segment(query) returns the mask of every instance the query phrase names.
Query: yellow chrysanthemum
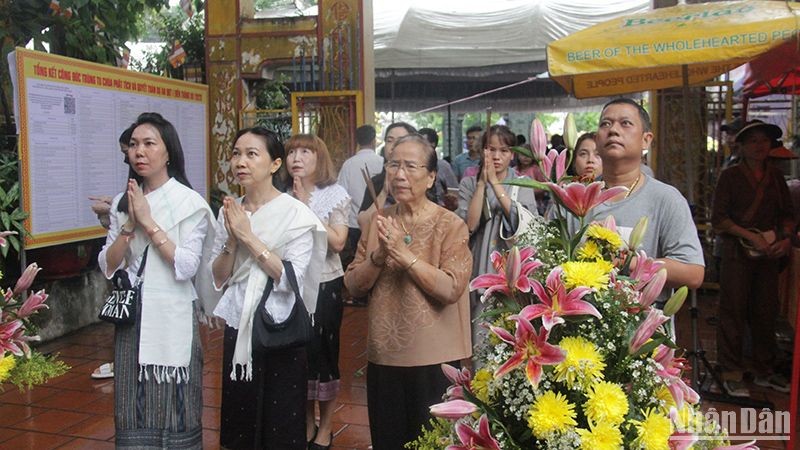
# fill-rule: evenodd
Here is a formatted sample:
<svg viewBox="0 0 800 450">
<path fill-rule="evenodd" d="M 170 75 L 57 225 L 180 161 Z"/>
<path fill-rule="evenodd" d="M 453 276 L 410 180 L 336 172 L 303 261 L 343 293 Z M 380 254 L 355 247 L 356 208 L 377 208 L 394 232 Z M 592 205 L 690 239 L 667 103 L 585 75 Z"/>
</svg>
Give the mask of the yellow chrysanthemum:
<svg viewBox="0 0 800 450">
<path fill-rule="evenodd" d="M 665 413 L 669 413 L 670 408 L 677 406 L 671 393 L 665 384 L 663 385 L 655 391 L 655 398 L 658 400 L 663 402 L 663 406 L 661 407 L 661 411 Z"/>
<path fill-rule="evenodd" d="M 470 385 L 473 393 L 478 399 L 487 404 L 489 400 L 488 385 L 493 379 L 493 375 L 491 371 L 484 369 L 479 369 L 476 373 Z"/>
<path fill-rule="evenodd" d="M 629 409 L 627 396 L 619 385 L 609 382 L 601 381 L 593 385 L 587 394 L 587 400 L 584 405 L 584 411 L 588 419 L 595 423 L 608 422 L 606 423 L 618 424 L 622 423 Z"/>
<path fill-rule="evenodd" d="M 605 368 L 605 363 L 602 355 L 595 344 L 582 337 L 576 336 L 564 337 L 559 343 L 559 347 L 565 352 L 565 359 L 560 363 L 555 366 L 556 380 L 565 382 L 570 389 L 574 388 L 577 384 L 585 390 L 594 383 L 603 379 L 603 371 Z"/>
<path fill-rule="evenodd" d="M 603 258 L 601 250 L 596 241 L 592 240 L 587 240 L 577 251 L 577 255 L 580 260 L 599 260 Z"/>
<path fill-rule="evenodd" d="M 607 289 L 609 281 L 609 274 L 613 267 L 612 263 L 602 260 L 598 261 L 573 261 L 567 262 L 562 265 L 566 287 L 571 289 L 580 286 L 590 287 L 599 290 L 603 290 Z"/>
<path fill-rule="evenodd" d="M 8 376 L 11 371 L 15 366 L 16 362 L 15 358 L 10 354 L 0 358 L 0 383 L 6 380 Z"/>
<path fill-rule="evenodd" d="M 605 242 L 613 249 L 620 249 L 623 245 L 623 241 L 619 234 L 598 224 L 590 224 L 587 229 L 586 236 L 591 239 Z"/>
<path fill-rule="evenodd" d="M 590 430 L 580 429 L 576 430 L 581 439 L 580 450 L 617 450 L 622 448 L 623 441 L 623 437 L 617 425 L 606 422 L 602 422 L 597 424 L 589 423 Z"/>
<path fill-rule="evenodd" d="M 645 413 L 644 419 L 640 421 L 632 419 L 631 423 L 635 425 L 637 432 L 636 442 L 645 450 L 669 450 L 669 438 L 673 432 L 673 426 L 671 420 L 666 416 L 662 414 L 655 409 L 648 409 Z"/>
<path fill-rule="evenodd" d="M 548 434 L 555 432 L 563 432 L 577 425 L 576 418 L 575 406 L 569 402 L 563 394 L 547 391 L 536 400 L 531 407 L 529 413 L 528 425 L 536 438 L 543 438 Z"/>
</svg>

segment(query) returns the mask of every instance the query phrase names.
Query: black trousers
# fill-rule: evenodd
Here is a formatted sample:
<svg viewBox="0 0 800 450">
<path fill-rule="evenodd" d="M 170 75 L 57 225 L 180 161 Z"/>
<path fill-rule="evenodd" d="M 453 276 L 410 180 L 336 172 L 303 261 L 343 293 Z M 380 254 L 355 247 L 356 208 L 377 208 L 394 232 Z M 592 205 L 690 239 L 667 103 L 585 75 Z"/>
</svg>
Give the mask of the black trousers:
<svg viewBox="0 0 800 450">
<path fill-rule="evenodd" d="M 220 435 L 220 446 L 229 449 L 262 449 L 303 450 L 307 448 L 306 431 L 307 356 L 305 347 L 301 347 L 253 355 L 253 377 L 251 381 L 231 380 L 232 362 L 238 330 L 226 326 L 223 345 L 222 392 Z"/>
<path fill-rule="evenodd" d="M 450 383 L 443 373 L 440 364 L 409 367 L 399 367 L 374 364 L 370 362 L 368 366 L 367 379 L 368 411 L 372 444 L 374 450 L 402 450 L 405 444 L 416 439 L 421 433 L 421 429 L 431 418 L 429 411 L 429 406 L 443 402 L 442 397 Z M 459 362 L 449 362 L 456 367 L 460 367 Z"/>
</svg>

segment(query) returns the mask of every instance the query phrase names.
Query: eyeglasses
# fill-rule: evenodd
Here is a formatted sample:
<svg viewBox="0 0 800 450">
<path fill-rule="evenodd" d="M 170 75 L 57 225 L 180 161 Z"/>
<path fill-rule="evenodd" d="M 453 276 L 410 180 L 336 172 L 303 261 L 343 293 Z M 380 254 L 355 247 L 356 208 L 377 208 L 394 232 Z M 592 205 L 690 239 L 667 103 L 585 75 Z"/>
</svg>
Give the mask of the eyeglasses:
<svg viewBox="0 0 800 450">
<path fill-rule="evenodd" d="M 407 174 L 413 174 L 418 172 L 424 169 L 424 165 L 415 162 L 399 161 L 390 161 L 385 164 L 385 168 L 387 172 L 396 173 L 401 167 L 405 170 Z"/>
</svg>

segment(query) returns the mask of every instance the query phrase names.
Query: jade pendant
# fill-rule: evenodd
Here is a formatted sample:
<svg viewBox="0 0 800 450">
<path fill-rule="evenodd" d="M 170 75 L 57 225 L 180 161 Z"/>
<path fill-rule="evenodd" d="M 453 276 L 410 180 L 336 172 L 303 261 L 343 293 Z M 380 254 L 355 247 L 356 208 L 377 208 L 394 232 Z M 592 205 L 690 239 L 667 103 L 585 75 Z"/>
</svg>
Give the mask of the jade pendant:
<svg viewBox="0 0 800 450">
<path fill-rule="evenodd" d="M 410 245 L 412 241 L 413 240 L 411 235 L 410 234 L 406 234 L 403 239 L 405 244 L 408 245 Z"/>
</svg>

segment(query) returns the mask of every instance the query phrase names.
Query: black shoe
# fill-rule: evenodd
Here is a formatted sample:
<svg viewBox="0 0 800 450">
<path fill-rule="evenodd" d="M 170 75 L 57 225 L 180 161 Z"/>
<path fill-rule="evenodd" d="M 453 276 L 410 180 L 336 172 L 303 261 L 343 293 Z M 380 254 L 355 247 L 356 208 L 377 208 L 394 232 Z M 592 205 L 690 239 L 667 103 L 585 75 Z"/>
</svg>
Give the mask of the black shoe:
<svg viewBox="0 0 800 450">
<path fill-rule="evenodd" d="M 330 440 L 328 445 L 322 445 L 317 443 L 313 441 L 309 443 L 308 449 L 311 450 L 330 450 L 332 443 L 333 437 L 333 433 L 331 433 L 330 436 Z"/>
</svg>

